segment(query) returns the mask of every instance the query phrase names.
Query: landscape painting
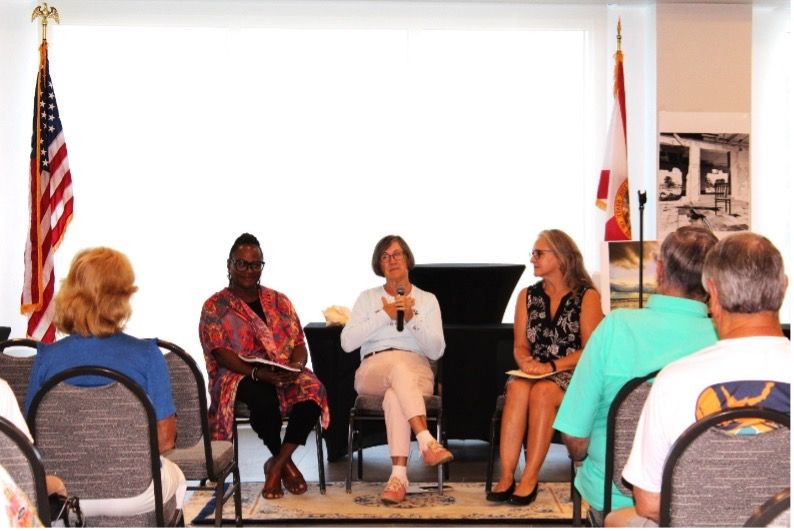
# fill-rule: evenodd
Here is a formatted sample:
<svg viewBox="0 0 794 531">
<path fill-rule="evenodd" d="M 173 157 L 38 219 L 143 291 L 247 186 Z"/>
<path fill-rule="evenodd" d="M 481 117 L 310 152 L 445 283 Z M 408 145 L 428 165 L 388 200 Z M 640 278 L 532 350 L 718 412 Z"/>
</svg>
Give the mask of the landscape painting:
<svg viewBox="0 0 794 531">
<path fill-rule="evenodd" d="M 640 299 L 639 287 L 640 255 L 640 242 L 635 241 L 608 242 L 610 308 L 638 308 Z M 643 246 L 643 291 L 642 296 L 644 308 L 647 304 L 648 297 L 656 291 L 656 264 L 658 248 L 658 241 L 644 241 Z"/>
</svg>

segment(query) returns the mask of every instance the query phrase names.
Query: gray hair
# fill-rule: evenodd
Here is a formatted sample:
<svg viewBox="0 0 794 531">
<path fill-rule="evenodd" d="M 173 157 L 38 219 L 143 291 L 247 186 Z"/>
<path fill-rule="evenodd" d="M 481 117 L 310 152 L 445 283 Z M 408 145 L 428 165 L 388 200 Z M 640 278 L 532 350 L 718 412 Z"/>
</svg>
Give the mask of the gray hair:
<svg viewBox="0 0 794 531">
<path fill-rule="evenodd" d="M 779 251 L 766 237 L 750 232 L 729 236 L 718 243 L 708 254 L 702 276 L 702 282 L 705 287 L 710 279 L 716 288 L 721 308 L 732 313 L 756 313 L 766 311 L 776 312 L 781 308 L 787 285 L 787 280 L 784 270 L 783 259 Z"/>
<path fill-rule="evenodd" d="M 709 251 L 718 241 L 715 235 L 704 227 L 692 226 L 684 226 L 671 233 L 666 237 L 661 245 L 659 259 L 662 264 L 662 282 L 667 287 L 676 289 L 688 298 L 705 302 L 707 295 L 701 282 L 701 276 L 706 255 Z"/>
</svg>

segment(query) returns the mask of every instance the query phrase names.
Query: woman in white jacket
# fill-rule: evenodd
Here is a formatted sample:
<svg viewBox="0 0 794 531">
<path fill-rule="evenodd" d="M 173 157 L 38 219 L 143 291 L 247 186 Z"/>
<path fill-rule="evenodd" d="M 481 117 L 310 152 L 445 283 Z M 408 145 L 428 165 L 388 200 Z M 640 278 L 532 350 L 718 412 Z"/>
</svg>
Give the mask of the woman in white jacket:
<svg viewBox="0 0 794 531">
<path fill-rule="evenodd" d="M 408 482 L 406 470 L 412 430 L 416 436 L 424 463 L 429 466 L 435 466 L 453 460 L 453 455 L 428 432 L 423 395 L 432 395 L 434 378 L 429 362 L 442 357 L 445 346 L 439 305 L 435 296 L 410 284 L 409 271 L 416 265 L 408 244 L 399 236 L 389 235 L 381 239 L 375 247 L 372 258 L 372 268 L 376 275 L 385 277 L 386 284 L 363 291 L 355 303 L 350 318 L 341 334 L 341 341 L 344 351 L 351 352 L 360 347 L 361 364 L 355 375 L 355 388 L 358 394 L 382 395 L 388 444 L 393 466 L 391 476 L 381 496 L 384 503 L 399 503 L 404 499 Z"/>
</svg>

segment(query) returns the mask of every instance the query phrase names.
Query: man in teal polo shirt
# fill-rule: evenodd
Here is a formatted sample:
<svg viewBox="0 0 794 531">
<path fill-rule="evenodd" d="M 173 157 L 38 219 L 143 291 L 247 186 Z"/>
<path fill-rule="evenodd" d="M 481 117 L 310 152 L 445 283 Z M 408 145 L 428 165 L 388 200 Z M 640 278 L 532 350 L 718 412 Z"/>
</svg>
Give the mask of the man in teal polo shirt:
<svg viewBox="0 0 794 531">
<path fill-rule="evenodd" d="M 554 428 L 560 431 L 573 459 L 583 461 L 576 475 L 575 486 L 589 504 L 591 521 L 600 527 L 603 521 L 606 431 L 608 410 L 619 389 L 631 379 L 656 371 L 671 362 L 715 343 L 717 336 L 705 303 L 706 295 L 701 283 L 702 268 L 706 254 L 717 241 L 716 237 L 704 228 L 687 226 L 678 229 L 666 237 L 661 246 L 657 267 L 657 293 L 650 296 L 647 307 L 642 309 L 618 309 L 607 315 L 592 334 L 577 365 L 554 422 Z M 624 495 L 612 484 L 612 510 L 634 505 L 632 498 Z"/>
</svg>

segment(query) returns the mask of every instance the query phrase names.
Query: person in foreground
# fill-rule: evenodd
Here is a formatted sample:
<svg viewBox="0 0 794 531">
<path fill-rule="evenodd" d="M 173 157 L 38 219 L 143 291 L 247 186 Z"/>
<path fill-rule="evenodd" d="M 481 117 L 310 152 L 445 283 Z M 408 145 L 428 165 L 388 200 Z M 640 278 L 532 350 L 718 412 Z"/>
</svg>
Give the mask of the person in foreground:
<svg viewBox="0 0 794 531">
<path fill-rule="evenodd" d="M 10 422 L 22 432 L 32 444 L 33 439 L 30 433 L 29 428 L 21 411 L 15 395 L 12 389 L 6 380 L 0 378 L 0 416 L 4 418 Z"/>
<path fill-rule="evenodd" d="M 398 503 L 404 500 L 408 483 L 406 470 L 412 430 L 415 434 L 425 465 L 435 466 L 451 461 L 454 457 L 428 431 L 423 395 L 432 395 L 434 386 L 434 376 L 429 361 L 440 359 L 445 349 L 440 308 L 434 295 L 412 285 L 409 280 L 409 272 L 415 265 L 414 257 L 408 245 L 400 236 L 389 235 L 382 238 L 375 247 L 371 262 L 372 268 L 376 275 L 385 277 L 386 284 L 362 292 L 355 303 L 350 317 L 341 334 L 342 348 L 349 353 L 360 347 L 361 364 L 356 372 L 354 386 L 358 394 L 382 395 L 388 444 L 393 466 L 392 471 L 381 498 L 384 503 Z"/>
<path fill-rule="evenodd" d="M 707 256 L 702 276 L 703 284 L 709 296 L 709 306 L 719 339 L 716 344 L 670 364 L 659 373 L 643 409 L 630 455 L 622 476 L 632 484 L 636 508 L 628 507 L 611 512 L 604 521 L 607 526 L 649 527 L 658 525 L 663 467 L 669 451 L 676 440 L 692 423 L 716 411 L 745 403 L 789 413 L 791 372 L 790 366 L 791 348 L 790 341 L 783 336 L 778 314 L 788 285 L 781 254 L 768 239 L 753 233 L 742 233 L 725 238 L 714 246 Z"/>
<path fill-rule="evenodd" d="M 105 247 L 84 249 L 77 253 L 55 299 L 54 323 L 58 331 L 69 335 L 52 344 L 40 343 L 32 368 L 24 408 L 28 412 L 34 396 L 49 378 L 67 369 L 93 365 L 113 369 L 129 377 L 143 389 L 151 401 L 155 412 L 161 465 L 162 492 L 164 502 L 176 495 L 176 507 L 181 510 L 186 488 L 185 476 L 176 464 L 161 456 L 175 446 L 176 432 L 176 409 L 172 395 L 169 373 L 163 356 L 154 339 L 139 339 L 124 333 L 123 329 L 132 312 L 130 302 L 131 297 L 136 290 L 134 273 L 128 258 L 121 252 Z M 128 516 L 150 512 L 154 509 L 154 492 L 152 484 L 147 491 L 135 497 L 120 499 L 79 499 L 84 516 Z M 103 385 L 108 380 L 95 376 L 87 376 L 68 380 L 72 384 L 89 387 Z"/>
<path fill-rule="evenodd" d="M 575 486 L 589 505 L 589 516 L 594 526 L 603 527 L 603 520 L 607 416 L 612 402 L 621 387 L 631 379 L 651 373 L 673 361 L 716 342 L 717 337 L 705 303 L 707 295 L 700 281 L 706 254 L 717 242 L 717 238 L 705 228 L 687 226 L 670 233 L 662 243 L 656 268 L 657 290 L 649 298 L 647 307 L 640 309 L 617 309 L 608 314 L 595 330 L 583 352 L 554 422 L 554 428 L 563 433 L 563 439 L 573 460 L 583 461 L 576 474 Z M 618 508 L 634 505 L 632 498 L 624 495 L 612 484 L 611 507 Z"/>
<path fill-rule="evenodd" d="M 593 331 L 603 317 L 598 294 L 584 266 L 582 257 L 576 245 L 568 235 L 557 229 L 540 232 L 531 253 L 531 262 L 534 267 L 534 275 L 542 280 L 520 291 L 517 299 L 514 324 L 514 357 L 519 369 L 534 378 L 511 377 L 506 383 L 506 396 L 500 431 L 500 446 L 501 474 L 498 483 L 487 496 L 488 501 L 507 502 L 514 505 L 527 505 L 533 502 L 538 493 L 538 474 L 553 437 L 552 423 L 582 351 Z M 526 465 L 517 485 L 514 477 L 525 433 L 527 450 Z"/>
<path fill-rule="evenodd" d="M 0 417 L 2 417 L 11 423 L 34 445 L 34 441 L 26 421 L 21 411 L 15 395 L 8 382 L 0 378 Z M 67 497 L 67 492 L 65 486 L 60 478 L 54 475 L 45 475 L 46 487 L 48 495 L 60 496 Z"/>
<path fill-rule="evenodd" d="M 244 233 L 236 239 L 230 250 L 226 263 L 229 285 L 209 298 L 203 305 L 199 325 L 199 333 L 208 373 L 211 404 L 208 412 L 212 437 L 216 440 L 231 440 L 236 400 L 243 402 L 249 407 L 251 426 L 273 455 L 264 463 L 265 483 L 261 493 L 265 499 L 283 498 L 282 484 L 291 494 L 300 495 L 307 491 L 306 481 L 291 457 L 298 446 L 303 445 L 320 416 L 323 427 L 328 427 L 330 416 L 324 386 L 306 366 L 308 355 L 300 321 L 289 299 L 281 293 L 260 285 L 261 273 L 265 263 L 259 241 L 252 234 Z M 289 419 L 283 441 L 281 437 L 282 416 L 289 414 Z M 260 363 L 264 361 L 276 362 L 292 369 L 288 370 Z"/>
<path fill-rule="evenodd" d="M 20 489 L 6 469 L 0 463 L 0 490 L 3 494 L 0 498 L 0 528 L 5 529 L 19 527 L 43 527 L 35 506 L 25 492 Z M 34 442 L 13 391 L 11 387 L 4 379 L 0 378 L 0 416 L 15 426 L 28 440 L 32 444 Z M 66 495 L 65 487 L 58 477 L 50 475 L 46 477 L 48 494 L 61 494 Z"/>
<path fill-rule="evenodd" d="M 16 484 L 14 480 L 5 468 L 0 463 L 0 500 L 0 528 L 4 529 L 17 528 L 25 528 L 44 527 L 40 519 L 35 506 L 24 491 Z"/>
</svg>

